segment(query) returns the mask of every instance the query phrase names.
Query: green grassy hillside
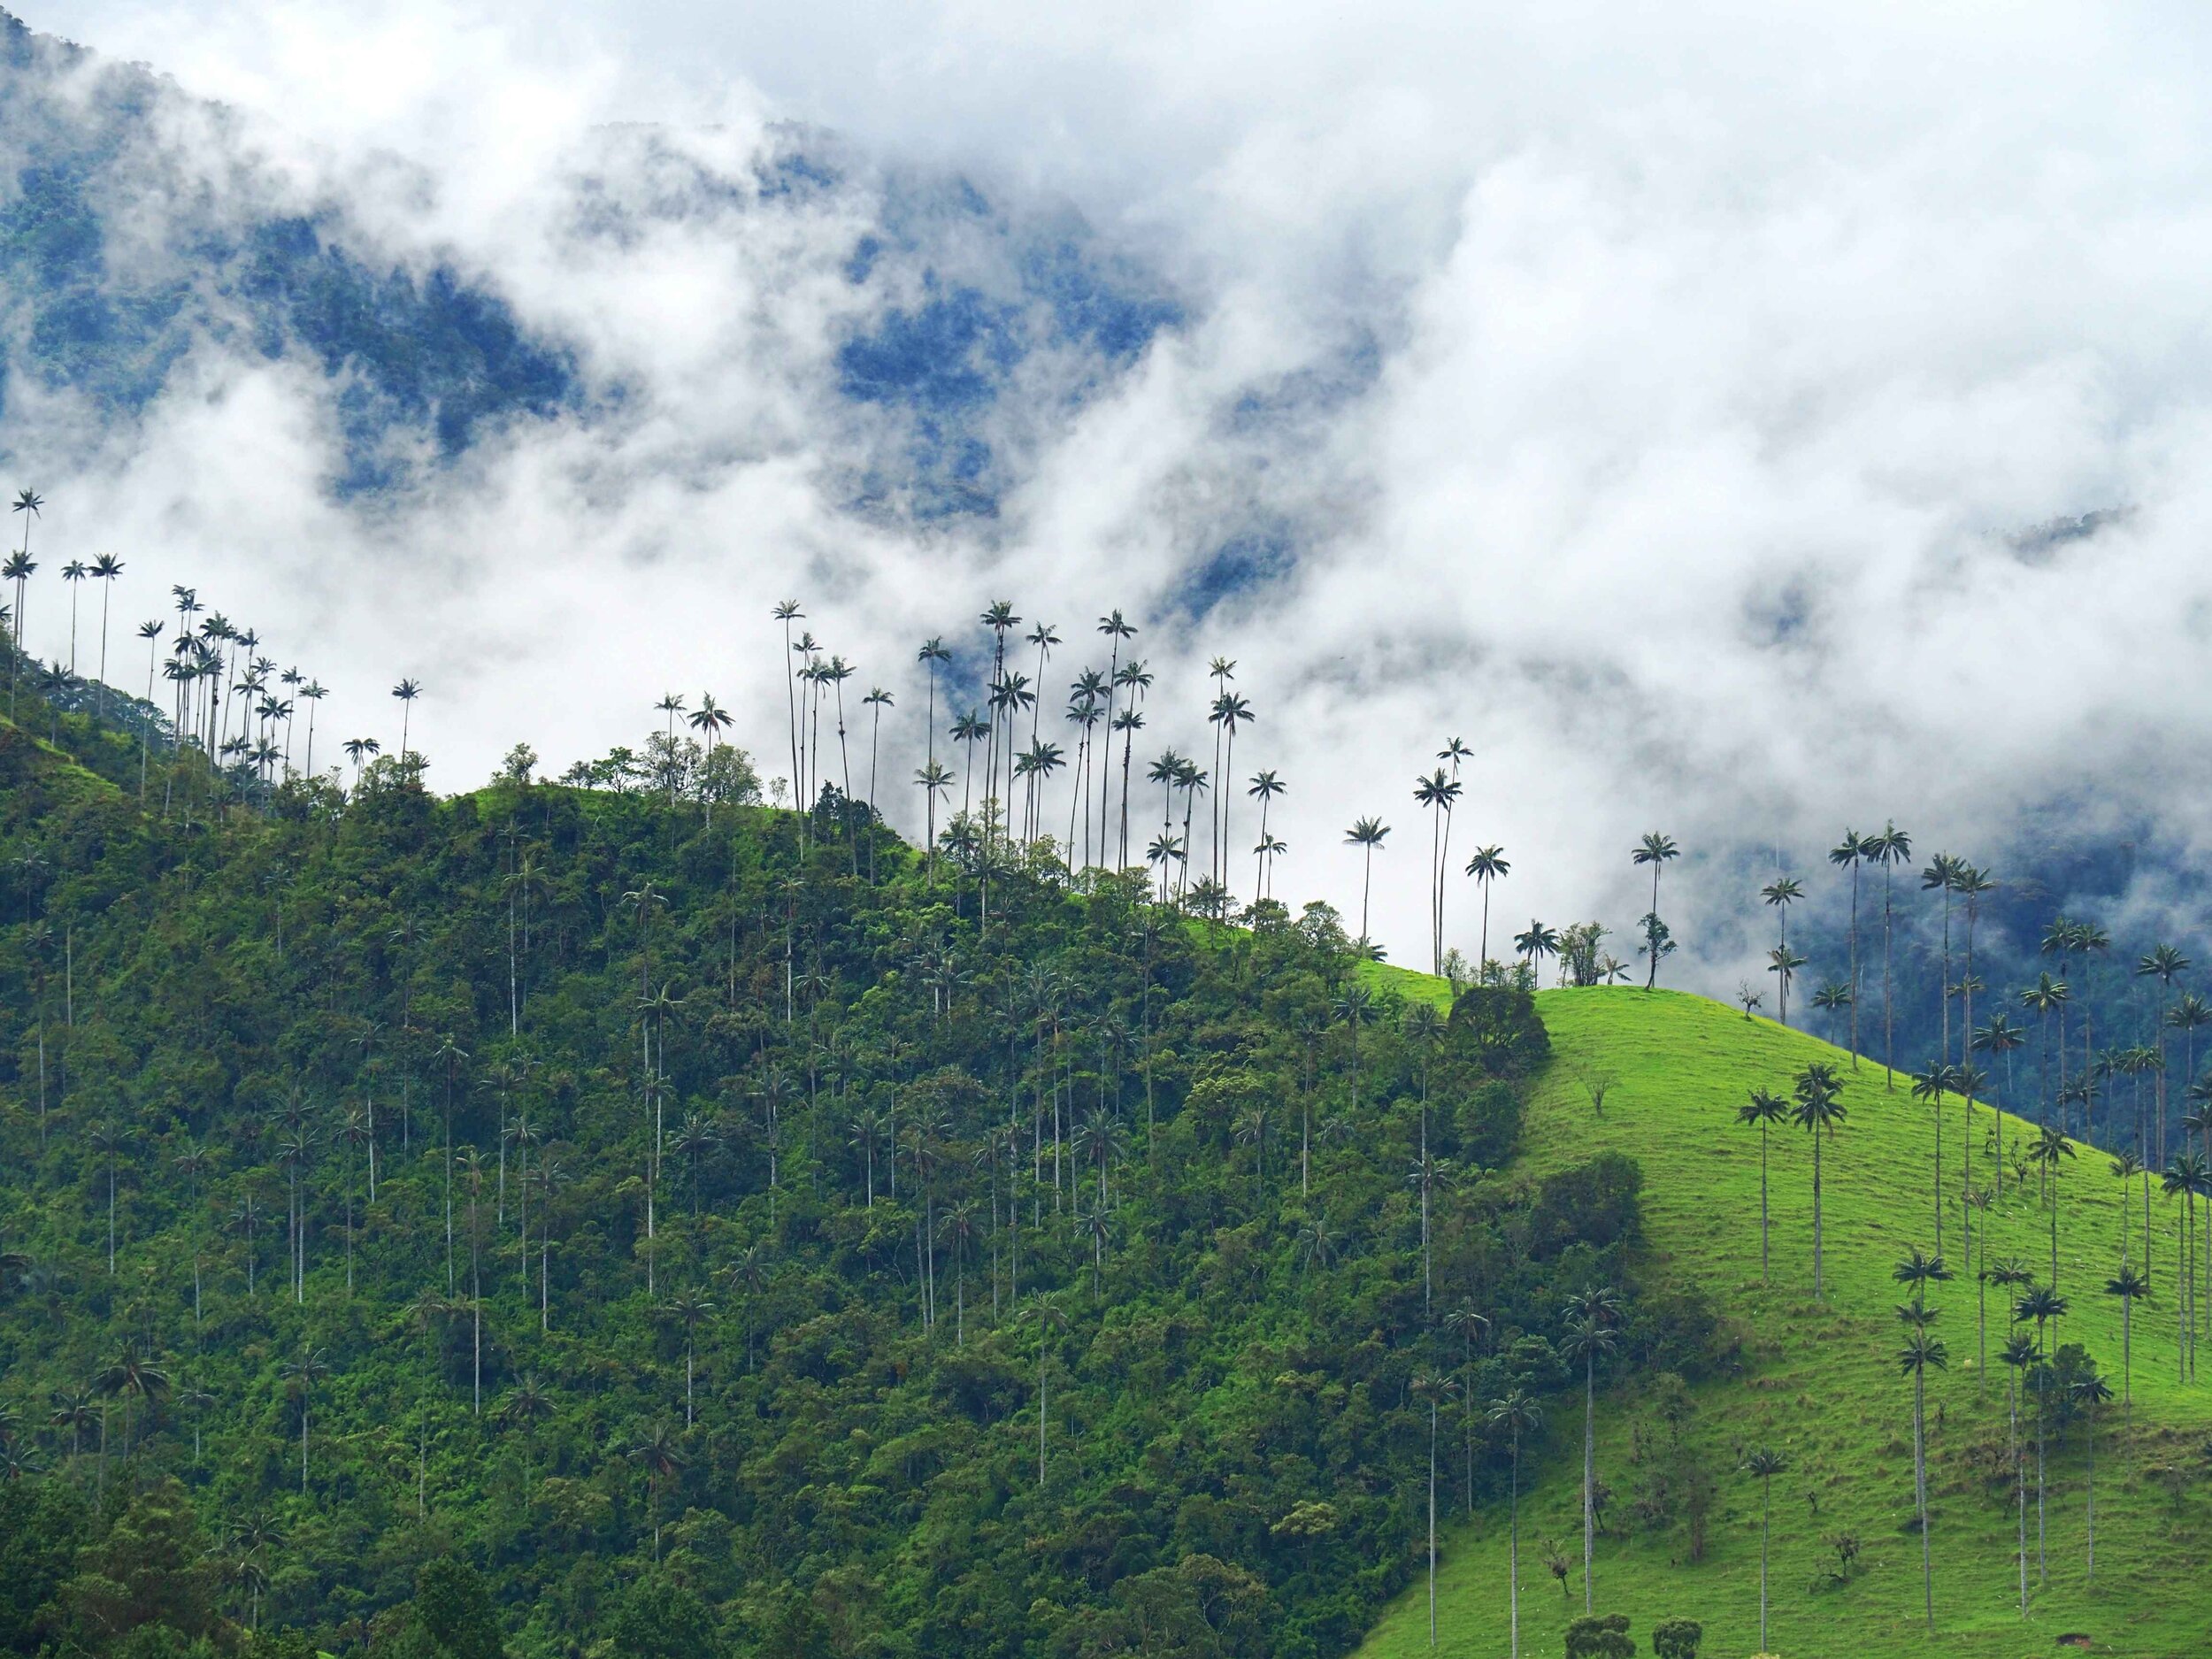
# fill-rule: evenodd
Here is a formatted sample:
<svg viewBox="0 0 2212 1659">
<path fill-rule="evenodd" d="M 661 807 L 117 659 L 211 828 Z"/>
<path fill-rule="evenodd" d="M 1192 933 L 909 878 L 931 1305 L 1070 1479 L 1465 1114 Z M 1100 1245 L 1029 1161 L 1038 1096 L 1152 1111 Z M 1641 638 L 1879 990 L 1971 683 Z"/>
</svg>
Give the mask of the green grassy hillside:
<svg viewBox="0 0 2212 1659">
<path fill-rule="evenodd" d="M 1704 1560 L 1691 1565 L 1685 1524 L 1639 1525 L 1631 1504 L 1666 1438 L 1662 1394 L 1642 1376 L 1602 1395 L 1599 1409 L 1598 1475 L 1617 1492 L 1597 1554 L 1597 1610 L 1628 1613 L 1640 1652 L 1656 1619 L 1683 1614 L 1704 1622 L 1706 1655 L 1747 1655 L 1757 1647 L 1760 1492 L 1735 1466 L 1746 1447 L 1780 1448 L 1793 1467 L 1773 1483 L 1770 1648 L 1783 1655 L 2048 1654 L 2063 1635 L 2086 1635 L 2096 1652 L 2171 1655 L 2202 1651 L 2208 1615 L 2196 1584 L 2212 1535 L 2202 1479 L 2212 1386 L 2177 1381 L 2175 1202 L 2152 1198 L 2154 1294 L 2134 1321 L 2132 1430 L 2124 1424 L 2120 1305 L 2102 1287 L 2122 1262 L 2123 1194 L 2106 1155 L 2083 1145 L 2061 1178 L 2058 1287 L 2072 1306 L 2052 1341 L 2086 1346 L 2116 1392 L 2097 1446 L 2094 1583 L 2086 1566 L 2086 1469 L 2078 1425 L 2049 1460 L 2046 1583 L 2031 1558 L 2032 1617 L 2018 1615 L 2015 1513 L 2006 1465 L 2006 1370 L 1993 1357 L 2007 1333 L 2001 1291 L 1991 1294 L 1987 1373 L 1978 1368 L 1977 1284 L 1962 1258 L 1960 1159 L 1968 1140 L 1958 1102 L 1946 1102 L 1944 1248 L 1957 1278 L 1934 1294 L 1951 1369 L 1931 1383 L 1929 1411 L 1938 1640 L 1924 1636 L 1913 1497 L 1909 1388 L 1892 1358 L 1900 1343 L 1891 1266 L 1910 1248 L 1933 1248 L 1933 1111 L 1829 1044 L 1692 995 L 1622 988 L 1554 991 L 1539 998 L 1555 1054 L 1532 1106 L 1517 1170 L 1533 1176 L 1610 1148 L 1640 1160 L 1653 1276 L 1701 1286 L 1741 1325 L 1741 1373 L 1690 1388 L 1684 1444 L 1717 1482 Z M 1578 1415 L 1554 1412 L 1522 1511 L 1522 1648 L 1557 1655 L 1568 1616 L 1581 1612 Z M 1811 1298 L 1810 1152 L 1803 1132 L 1786 1127 L 1771 1138 L 1771 1283 L 1760 1275 L 1760 1135 L 1733 1120 L 1751 1086 L 1786 1092 L 1793 1073 L 1814 1060 L 1836 1064 L 1848 1079 L 1848 1120 L 1824 1153 L 1826 1303 Z M 1436 1652 L 1502 1655 L 1507 1650 L 1507 1509 L 1497 1502 L 1444 1534 Z M 2016 1254 L 2047 1271 L 2048 1213 L 2006 1172 L 2006 1196 L 1987 1211 L 1988 1260 Z M 1425 1588 L 1402 1595 L 1361 1651 L 1374 1659 L 1430 1652 Z M 1838 1559 L 1824 1540 L 1847 1531 L 1863 1541 L 1857 1569 L 1843 1584 L 1814 1584 Z M 1972 1138 L 1978 1186 L 1993 1176 L 1984 1148 L 1996 1115 L 1978 1110 Z M 1570 1598 L 1540 1563 L 1548 1540 L 1574 1560 Z M 2141 1188 L 2133 1183 L 2129 1235 L 2141 1263 Z M 1601 1116 L 1591 1109 L 1585 1079 L 1611 1074 Z M 1420 976 L 1371 969 L 1375 980 L 1409 993 Z"/>
</svg>

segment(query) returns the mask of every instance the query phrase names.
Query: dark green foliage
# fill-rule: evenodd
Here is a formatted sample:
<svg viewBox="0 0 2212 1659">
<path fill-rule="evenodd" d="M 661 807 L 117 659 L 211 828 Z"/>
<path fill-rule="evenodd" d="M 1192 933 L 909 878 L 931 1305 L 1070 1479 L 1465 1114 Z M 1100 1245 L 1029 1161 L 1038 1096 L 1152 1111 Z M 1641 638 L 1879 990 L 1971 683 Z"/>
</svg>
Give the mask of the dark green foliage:
<svg viewBox="0 0 2212 1659">
<path fill-rule="evenodd" d="M 74 1572 L 58 1589 L 55 1597 L 66 1629 L 79 1645 L 98 1650 L 119 1645 L 148 1627 L 160 1627 L 188 1641 L 217 1629 L 215 1571 L 208 1560 L 190 1495 L 180 1483 L 170 1478 L 134 1497 L 100 1540 L 80 1549 Z"/>
<path fill-rule="evenodd" d="M 1475 1061 L 1499 1078 L 1516 1079 L 1531 1075 L 1549 1056 L 1549 1039 L 1535 1010 L 1533 996 L 1527 990 L 1496 987 L 1479 987 L 1464 992 L 1455 999 L 1448 1022 L 1463 1037 Z"/>
<path fill-rule="evenodd" d="M 30 1654 L 39 1649 L 39 1616 L 73 1567 L 77 1552 L 92 1523 L 88 1505 L 77 1491 L 51 1480 L 22 1479 L 0 1483 L 0 1652 Z"/>
<path fill-rule="evenodd" d="M 1676 1617 L 1661 1620 L 1653 1627 L 1652 1637 L 1653 1650 L 1657 1659 L 1696 1659 L 1702 1637 L 1702 1626 L 1700 1622 L 1686 1617 Z"/>
<path fill-rule="evenodd" d="M 1566 1659 L 1632 1659 L 1637 1647 L 1628 1632 L 1630 1620 L 1626 1615 L 1617 1614 L 1605 1616 L 1588 1616 L 1574 1618 L 1566 1628 L 1564 1648 Z"/>
<path fill-rule="evenodd" d="M 379 1643 L 377 1652 L 392 1659 L 501 1659 L 503 1652 L 498 1624 L 482 1575 L 464 1563 L 441 1557 L 426 1563 L 418 1579 L 414 1598 L 397 1635 L 388 1643 Z"/>
<path fill-rule="evenodd" d="M 1531 1221 L 1531 1246 L 1540 1255 L 1554 1254 L 1580 1240 L 1603 1248 L 1634 1239 L 1639 1226 L 1638 1198 L 1642 1173 L 1633 1159 L 1609 1150 L 1584 1164 L 1553 1174 L 1543 1180 Z"/>
<path fill-rule="evenodd" d="M 157 754 L 144 815 L 134 773 L 74 718 L 58 727 L 120 791 L 0 731 L 0 1241 L 33 1263 L 0 1306 L 1 1399 L 26 1420 L 139 1347 L 170 1381 L 166 1397 L 106 1397 L 108 1428 L 36 1430 L 42 1526 L 67 1547 L 3 1540 L 14 1651 L 68 1623 L 89 1649 L 296 1628 L 323 1648 L 473 1659 L 579 1651 L 1006 1655 L 1155 1649 L 1286 1658 L 1345 1652 L 1413 1568 L 1428 1424 L 1409 1386 L 1424 1371 L 1466 1376 L 1471 1399 L 1580 1384 L 1557 1360 L 1564 1296 L 1595 1282 L 1627 1288 L 1620 1365 L 1663 1351 L 1690 1372 L 1709 1313 L 1634 1294 L 1635 1164 L 1612 1156 L 1527 1187 L 1482 1173 L 1511 1157 L 1521 1074 L 1544 1050 L 1527 997 L 1470 1000 L 1440 1036 L 1409 1036 L 1386 995 L 1352 1028 L 1331 1021 L 1357 960 L 1325 913 L 1207 933 L 1114 877 L 1074 892 L 1048 863 L 991 873 L 987 929 L 974 868 L 922 870 L 911 853 L 852 819 L 724 804 L 512 782 L 440 801 L 386 758 L 353 796 L 293 783 L 252 809 Z M 1404 1178 L 1423 1136 L 1454 1167 L 1432 1194 L 1435 1324 L 1425 1323 L 1417 1199 Z M 1503 1489 L 1504 1446 L 1477 1417 L 1477 1496 Z M 165 1562 L 169 1601 L 132 1600 L 131 1562 Z M 141 1496 L 100 1515 L 55 1494 L 102 1485 Z M 1479 1347 L 1442 1320 L 1465 1301 L 1492 1321 Z M 1040 1374 L 1050 1401 L 1039 1484 Z"/>
<path fill-rule="evenodd" d="M 712 1615 L 704 1601 L 685 1586 L 657 1577 L 639 1581 L 622 1599 L 603 1628 L 621 1659 L 715 1659 L 722 1648 Z"/>
</svg>

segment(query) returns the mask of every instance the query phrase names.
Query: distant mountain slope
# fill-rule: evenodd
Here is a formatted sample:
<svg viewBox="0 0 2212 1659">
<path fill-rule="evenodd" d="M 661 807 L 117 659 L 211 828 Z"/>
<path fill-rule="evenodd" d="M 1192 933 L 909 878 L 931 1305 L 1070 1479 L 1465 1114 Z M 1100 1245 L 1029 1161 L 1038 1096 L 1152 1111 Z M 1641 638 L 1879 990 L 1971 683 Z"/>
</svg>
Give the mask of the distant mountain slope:
<svg viewBox="0 0 2212 1659">
<path fill-rule="evenodd" d="M 592 354 L 557 322 L 531 316 L 452 249 L 385 246 L 335 198 L 301 200 L 258 162 L 235 113 L 201 104 L 145 67 L 111 62 L 0 15 L 0 406 L 21 449 L 27 421 L 76 422 L 82 442 L 107 436 L 128 450 L 128 429 L 196 353 L 302 362 L 321 376 L 339 449 L 327 485 L 342 497 L 401 488 L 517 422 L 620 420 L 657 389 Z M 764 319 L 761 346 L 791 359 L 731 369 L 788 376 L 818 403 L 817 439 L 835 457 L 827 485 L 848 508 L 911 520 L 994 514 L 1037 438 L 1118 374 L 1181 312 L 1159 280 L 1106 250 L 1073 214 L 995 202 L 959 176 L 882 172 L 827 134 L 782 128 L 749 168 L 732 176 L 705 165 L 649 127 L 578 134 L 555 227 L 560 254 L 618 260 L 657 228 L 711 238 L 794 241 L 838 313 L 826 342 Z"/>
<path fill-rule="evenodd" d="M 1614 1494 L 1597 1554 L 1597 1609 L 1630 1614 L 1641 1652 L 1656 1619 L 1683 1614 L 1704 1622 L 1706 1655 L 1747 1655 L 1757 1647 L 1759 1486 L 1737 1470 L 1747 1448 L 1783 1449 L 1793 1468 L 1774 1482 L 1770 1648 L 1786 1655 L 1925 1654 L 1910 1448 L 1910 1393 L 1892 1357 L 1901 1344 L 1890 1268 L 1912 1248 L 1933 1248 L 1933 1111 L 1831 1046 L 1688 995 L 1618 988 L 1548 992 L 1538 1000 L 1556 1051 L 1530 1111 L 1520 1171 L 1532 1179 L 1608 1148 L 1632 1153 L 1645 1171 L 1644 1210 L 1657 1279 L 1696 1286 L 1717 1300 L 1747 1339 L 1742 1373 L 1689 1387 L 1675 1452 L 1670 1396 L 1642 1376 L 1601 1398 L 1598 1475 Z M 2078 1417 L 2048 1448 L 2046 1585 L 2030 1563 L 2032 1618 L 2018 1618 L 2014 1494 L 2007 1472 L 2004 1291 L 1989 1290 L 1988 1373 L 1978 1370 L 1978 1269 L 2010 1255 L 2048 1279 L 2048 1213 L 2011 1183 L 1964 1259 L 1960 1176 L 1965 1120 L 1946 1102 L 1944 1244 L 1955 1279 L 1932 1294 L 1951 1366 L 1931 1382 L 1929 1402 L 1938 1651 L 1995 1655 L 2050 1650 L 2056 1636 L 2084 1632 L 2095 1653 L 2175 1656 L 2202 1650 L 2202 1598 L 2189 1589 L 2212 1546 L 2204 1457 L 2212 1425 L 2212 1380 L 2178 1382 L 2174 1275 L 2178 1205 L 2152 1197 L 2154 1298 L 2138 1306 L 2133 1329 L 2133 1428 L 2124 1415 L 2120 1305 L 2102 1288 L 2121 1264 L 2124 1230 L 2142 1263 L 2141 1187 L 2115 1181 L 2106 1156 L 2079 1145 L 2060 1174 L 2059 1289 L 2071 1305 L 2052 1343 L 2085 1345 L 2116 1396 L 2098 1423 L 2095 1583 L 2085 1566 L 2088 1463 Z M 1521 1516 L 1524 1652 L 1555 1655 L 1567 1616 L 1580 1613 L 1579 1411 L 1553 1412 Z M 1794 1072 L 1816 1061 L 1842 1070 L 1849 1116 L 1824 1154 L 1826 1304 L 1810 1300 L 1810 1162 L 1805 1133 L 1785 1125 L 1771 1138 L 1772 1283 L 1759 1282 L 1759 1135 L 1733 1120 L 1752 1086 L 1786 1092 Z M 1504 1506 L 1493 1502 L 1446 1532 L 1440 1652 L 1504 1653 L 1507 1532 Z M 1373 1659 L 1427 1653 L 1425 1596 L 1418 1587 L 1402 1596 L 1361 1651 Z M 1686 1490 L 1710 1482 L 1705 1559 L 1691 1563 Z M 1844 1532 L 1860 1540 L 1858 1564 L 1847 1584 L 1808 1587 L 1839 1559 L 1829 1540 Z M 1991 1183 L 1992 1113 L 1976 1112 L 1975 1184 Z M 1548 1540 L 1575 1561 L 1569 1598 L 1541 1565 Z M 1610 1079 L 1601 1115 L 1590 1107 L 1586 1082 Z M 1388 982 L 1411 992 L 1424 977 L 1388 970 Z M 1484 1434 L 1485 1469 L 1496 1468 L 1497 1438 Z M 2007 1147 L 2019 1144 L 2028 1126 L 2006 1119 Z"/>
</svg>

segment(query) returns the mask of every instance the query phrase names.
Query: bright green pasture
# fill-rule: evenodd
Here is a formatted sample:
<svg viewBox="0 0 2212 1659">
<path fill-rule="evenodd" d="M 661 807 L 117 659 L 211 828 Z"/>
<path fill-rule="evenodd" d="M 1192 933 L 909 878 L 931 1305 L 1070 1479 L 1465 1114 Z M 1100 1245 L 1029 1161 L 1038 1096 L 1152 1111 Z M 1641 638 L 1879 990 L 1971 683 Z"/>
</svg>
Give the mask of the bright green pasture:
<svg viewBox="0 0 2212 1659">
<path fill-rule="evenodd" d="M 1722 1481 L 1704 1561 L 1689 1563 L 1683 1528 L 1637 1532 L 1627 1513 L 1635 1385 L 1617 1386 L 1599 1402 L 1598 1471 L 1619 1495 L 1597 1550 L 1597 1609 L 1628 1613 L 1642 1654 L 1655 1620 L 1680 1613 L 1704 1622 L 1704 1655 L 1744 1656 L 1757 1648 L 1759 1487 L 1733 1470 L 1742 1448 L 1783 1449 L 1794 1467 L 1774 1483 L 1770 1647 L 1784 1655 L 2022 1655 L 2082 1650 L 2059 1637 L 2086 1634 L 2097 1653 L 2170 1655 L 2212 1652 L 2212 1585 L 2203 1573 L 2212 1528 L 2212 1470 L 2202 1455 L 2212 1424 L 2212 1351 L 2203 1384 L 2177 1380 L 2175 1204 L 2152 1198 L 2154 1294 L 2134 1321 L 2133 1428 L 2124 1425 L 2120 1304 L 2102 1289 L 2121 1262 L 2124 1193 L 2106 1155 L 2081 1146 L 2061 1176 L 2058 1287 L 2072 1305 L 2055 1340 L 2085 1343 L 2111 1379 L 2116 1396 L 2096 1447 L 2095 1580 L 2087 1571 L 2085 1461 L 2078 1436 L 2049 1463 L 2047 1583 L 2031 1561 L 2032 1616 L 2020 1619 L 2012 1491 L 2002 1475 L 2007 1371 L 1993 1357 L 2007 1332 L 1999 1302 L 1990 1302 L 1988 1373 L 1978 1369 L 1977 1285 L 1963 1259 L 1961 1165 L 1970 1138 L 1958 1102 L 1945 1102 L 1943 1249 L 1958 1279 L 1935 1293 L 1951 1368 L 1932 1382 L 1929 1404 L 1937 1639 L 1925 1636 L 1913 1511 L 1909 1392 L 1892 1357 L 1899 1345 L 1891 1265 L 1910 1248 L 1934 1248 L 1935 1113 L 1875 1066 L 1806 1035 L 1686 994 L 1610 988 L 1546 992 L 1539 999 L 1556 1053 L 1531 1106 L 1522 1167 L 1537 1173 L 1610 1147 L 1641 1161 L 1653 1275 L 1703 1287 L 1740 1325 L 1744 1371 L 1696 1388 L 1694 1439 Z M 1580 1612 L 1579 1414 L 1561 1402 L 1522 1508 L 1522 1650 L 1557 1655 L 1568 1615 Z M 1848 1121 L 1823 1152 L 1826 1302 L 1812 1300 L 1811 1148 L 1804 1133 L 1786 1127 L 1771 1138 L 1772 1278 L 1762 1284 L 1759 1252 L 1760 1136 L 1733 1120 L 1751 1086 L 1786 1092 L 1793 1072 L 1816 1059 L 1834 1064 L 1847 1079 Z M 1502 1503 L 1443 1534 L 1437 1651 L 1456 1656 L 1507 1653 L 1507 1516 Z M 1992 1258 L 2015 1253 L 2048 1271 L 2047 1212 L 2005 1171 L 2005 1197 L 1988 1212 Z M 1370 1659 L 1428 1653 L 1426 1585 L 1421 1580 L 1389 1610 L 1362 1651 Z M 1845 1585 L 1812 1586 L 1834 1556 L 1824 1539 L 1847 1531 L 1863 1541 L 1858 1572 Z M 1970 1137 L 1977 1187 L 1996 1176 L 1985 1146 L 1996 1116 L 1980 1108 Z M 1576 1562 L 1569 1598 L 1540 1563 L 1548 1540 Z M 1442 990 L 1424 976 L 1377 967 L 1373 980 L 1409 995 Z M 2131 1185 L 2130 1239 L 2141 1263 L 2141 1189 Z M 1585 1085 L 1593 1073 L 1610 1076 L 1602 1117 L 1593 1111 Z"/>
</svg>

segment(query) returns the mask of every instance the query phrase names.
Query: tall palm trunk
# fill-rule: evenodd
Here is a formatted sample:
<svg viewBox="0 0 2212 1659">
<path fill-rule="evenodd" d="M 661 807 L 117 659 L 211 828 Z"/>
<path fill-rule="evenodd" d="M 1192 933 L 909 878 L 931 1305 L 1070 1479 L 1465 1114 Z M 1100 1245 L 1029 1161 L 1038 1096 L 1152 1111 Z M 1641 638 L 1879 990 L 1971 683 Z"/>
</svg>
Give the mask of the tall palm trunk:
<svg viewBox="0 0 2212 1659">
<path fill-rule="evenodd" d="M 1929 1632 L 1933 1633 L 1932 1551 L 1927 1494 L 1924 1421 L 1924 1370 L 1915 1370 L 1914 1421 L 1916 1500 L 1923 1556 L 1924 1617 Z"/>
<path fill-rule="evenodd" d="M 1583 1481 L 1583 1524 L 1586 1616 L 1594 1611 L 1594 1351 L 1586 1348 L 1586 1423 Z"/>
<path fill-rule="evenodd" d="M 1517 1477 L 1520 1446 L 1517 1425 L 1513 1436 L 1509 1494 L 1509 1659 L 1518 1659 L 1517 1575 Z"/>
</svg>

